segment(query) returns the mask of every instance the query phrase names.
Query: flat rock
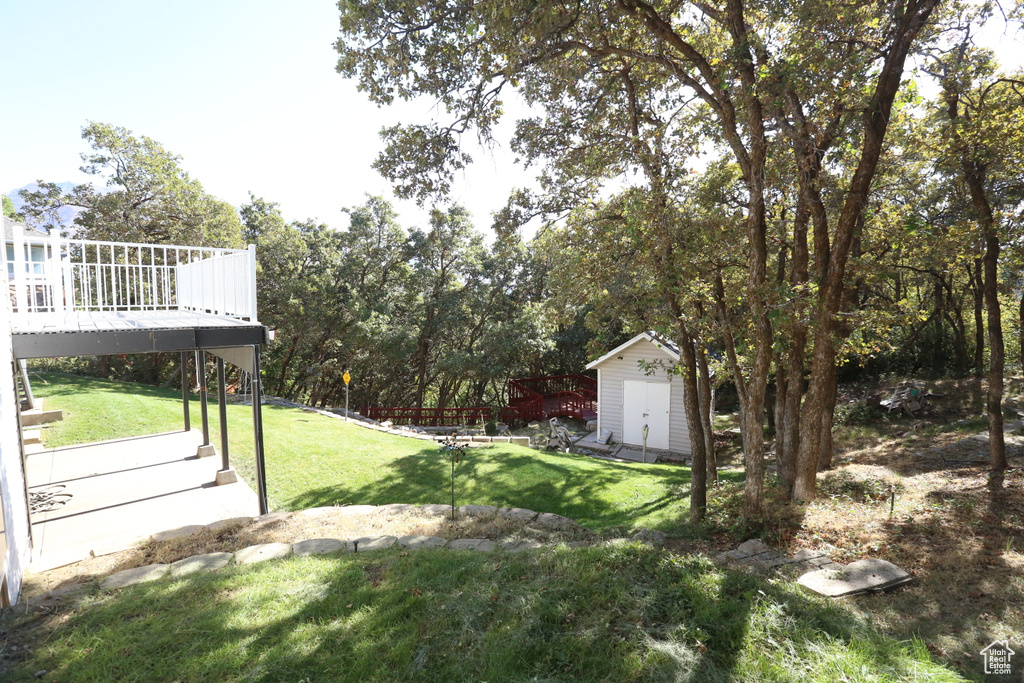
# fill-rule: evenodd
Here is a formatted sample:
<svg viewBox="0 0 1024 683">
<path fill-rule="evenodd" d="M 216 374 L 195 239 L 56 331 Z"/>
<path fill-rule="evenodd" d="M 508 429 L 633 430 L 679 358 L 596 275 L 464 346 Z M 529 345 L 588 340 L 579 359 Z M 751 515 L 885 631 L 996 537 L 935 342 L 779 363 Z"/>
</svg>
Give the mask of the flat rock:
<svg viewBox="0 0 1024 683">
<path fill-rule="evenodd" d="M 567 528 L 576 526 L 575 521 L 566 517 L 552 513 L 540 513 L 535 520 L 538 524 L 551 528 Z"/>
<path fill-rule="evenodd" d="M 170 565 L 170 574 L 173 576 L 182 576 L 201 571 L 210 571 L 220 569 L 228 565 L 232 561 L 232 553 L 222 552 L 213 553 L 191 556 L 175 562 Z"/>
<path fill-rule="evenodd" d="M 805 548 L 798 551 L 793 555 L 793 559 L 798 562 L 803 561 L 807 561 L 825 556 L 823 553 Z"/>
<path fill-rule="evenodd" d="M 333 512 L 339 509 L 337 506 L 320 506 L 299 511 L 297 514 L 304 516 L 319 516 Z"/>
<path fill-rule="evenodd" d="M 484 517 L 494 515 L 498 509 L 494 506 L 480 505 L 464 505 L 457 508 L 460 515 L 468 517 Z"/>
<path fill-rule="evenodd" d="M 203 530 L 207 527 L 203 525 L 189 525 L 163 531 L 152 535 L 151 539 L 155 541 L 166 541 L 191 535 Z"/>
<path fill-rule="evenodd" d="M 519 540 L 521 541 L 511 541 L 501 543 L 501 546 L 504 551 L 513 553 L 539 549 L 546 547 L 542 543 L 535 541 Z"/>
<path fill-rule="evenodd" d="M 355 540 L 356 552 L 366 552 L 370 551 L 390 548 L 395 545 L 397 539 L 395 536 L 385 535 L 383 536 L 375 536 L 363 537 Z"/>
<path fill-rule="evenodd" d="M 516 507 L 518 508 L 498 508 L 498 515 L 502 517 L 526 523 L 531 522 L 536 519 L 538 513 L 534 511 Z"/>
<path fill-rule="evenodd" d="M 235 552 L 235 562 L 238 564 L 248 564 L 287 557 L 291 552 L 291 544 L 283 543 L 269 543 L 250 546 Z"/>
<path fill-rule="evenodd" d="M 434 516 L 450 516 L 451 512 L 451 505 L 435 504 L 427 504 L 425 505 L 418 506 L 421 513 Z"/>
<path fill-rule="evenodd" d="M 640 528 L 632 535 L 632 539 L 651 544 L 652 545 L 663 545 L 667 539 L 667 534 L 664 532 L 644 528 Z"/>
<path fill-rule="evenodd" d="M 761 539 L 750 539 L 740 544 L 737 549 L 742 552 L 748 555 L 755 555 L 771 550 Z"/>
<path fill-rule="evenodd" d="M 292 516 L 292 512 L 282 511 L 262 515 L 256 518 L 253 522 L 253 529 L 255 530 L 279 524 L 287 520 Z"/>
<path fill-rule="evenodd" d="M 101 583 L 101 588 L 104 590 L 116 589 L 136 584 L 155 580 L 166 576 L 169 570 L 169 565 L 165 564 L 155 564 L 125 570 L 117 572 L 105 578 Z"/>
<path fill-rule="evenodd" d="M 292 544 L 292 553 L 297 556 L 323 555 L 344 552 L 354 552 L 355 548 L 352 541 L 328 538 L 302 540 Z"/>
<path fill-rule="evenodd" d="M 401 514 L 409 511 L 415 509 L 415 506 L 407 504 L 386 504 L 377 507 L 378 512 L 389 514 Z"/>
<path fill-rule="evenodd" d="M 462 550 L 485 551 L 485 552 L 494 550 L 498 545 L 494 542 L 486 539 L 458 539 L 450 542 L 448 548 L 452 550 Z"/>
<path fill-rule="evenodd" d="M 400 536 L 397 542 L 401 547 L 411 549 L 420 549 L 444 547 L 448 542 L 446 539 L 434 536 L 416 535 Z"/>
<path fill-rule="evenodd" d="M 251 517 L 237 517 L 229 519 L 221 520 L 206 525 L 206 529 L 214 532 L 218 532 L 226 528 L 237 526 L 242 526 L 252 521 L 257 518 Z"/>
<path fill-rule="evenodd" d="M 377 511 L 377 506 L 371 505 L 353 505 L 349 506 L 345 506 L 338 508 L 338 512 L 343 515 L 362 515 L 371 513 Z"/>
<path fill-rule="evenodd" d="M 867 592 L 873 590 L 881 590 L 912 581 L 912 578 L 908 573 L 892 563 L 875 558 L 856 561 L 845 567 L 821 569 L 804 574 L 798 580 L 799 584 L 817 593 L 830 597 L 839 597 Z"/>
</svg>

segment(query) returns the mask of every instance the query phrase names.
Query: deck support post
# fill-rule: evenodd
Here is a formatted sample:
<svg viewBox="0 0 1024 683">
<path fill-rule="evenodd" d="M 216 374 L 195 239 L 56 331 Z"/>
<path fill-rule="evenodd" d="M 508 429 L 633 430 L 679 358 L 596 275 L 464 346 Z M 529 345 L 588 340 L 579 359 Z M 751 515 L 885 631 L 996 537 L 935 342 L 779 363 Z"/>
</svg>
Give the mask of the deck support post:
<svg viewBox="0 0 1024 683">
<path fill-rule="evenodd" d="M 208 394 L 207 367 L 205 350 L 198 350 L 198 364 L 197 373 L 200 385 L 200 398 L 203 442 L 197 451 L 197 457 L 205 457 L 215 455 L 215 448 L 210 444 L 209 425 Z"/>
<path fill-rule="evenodd" d="M 260 345 L 253 345 L 253 371 L 251 381 L 253 416 L 254 438 L 254 447 L 256 463 L 258 492 L 260 515 L 267 514 L 269 510 L 267 498 L 262 417 L 262 395 L 260 357 Z"/>
<path fill-rule="evenodd" d="M 218 400 L 220 424 L 220 437 L 222 460 L 222 470 L 230 470 L 226 400 L 225 364 L 223 359 L 218 356 L 217 361 L 218 393 Z"/>
<path fill-rule="evenodd" d="M 186 351 L 181 351 L 181 372 L 182 394 L 184 425 L 184 431 L 189 432 L 191 427 L 190 420 L 190 380 L 188 368 L 188 357 L 190 352 Z"/>
</svg>

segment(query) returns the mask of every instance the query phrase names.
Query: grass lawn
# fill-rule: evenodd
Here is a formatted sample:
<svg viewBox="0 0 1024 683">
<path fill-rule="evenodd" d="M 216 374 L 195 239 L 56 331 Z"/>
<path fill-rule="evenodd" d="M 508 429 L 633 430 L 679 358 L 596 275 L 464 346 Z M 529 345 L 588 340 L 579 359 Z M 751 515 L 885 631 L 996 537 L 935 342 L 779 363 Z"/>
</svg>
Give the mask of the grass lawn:
<svg viewBox="0 0 1024 683">
<path fill-rule="evenodd" d="M 73 681 L 639 681 L 801 681 L 961 681 L 959 676 L 933 661 L 923 644 L 882 637 L 841 604 L 811 598 L 787 585 L 719 569 L 708 562 L 634 544 L 515 554 L 392 550 L 314 558 L 294 558 L 171 579 L 86 598 L 80 605 L 37 611 L 20 618 L 8 610 L 0 624 L 22 653 L 5 680 L 30 680 L 42 670 L 46 680 Z"/>
<path fill-rule="evenodd" d="M 448 465 L 438 449 L 427 442 L 386 434 L 298 409 L 263 406 L 268 488 L 271 508 L 292 510 L 329 505 L 406 503 L 419 504 L 449 502 Z M 538 451 L 508 444 L 472 448 L 457 469 L 456 503 L 519 507 L 565 515 L 597 531 L 618 527 L 642 527 L 686 534 L 690 469 L 678 465 L 618 463 L 581 456 Z M 66 419 L 43 432 L 46 445 L 54 447 L 181 429 L 183 418 L 179 391 L 52 373 L 33 374 L 34 393 L 45 398 L 47 408 L 63 408 Z M 232 461 L 247 480 L 253 482 L 251 406 L 228 405 L 228 416 Z M 219 433 L 216 405 L 210 404 L 211 433 L 216 444 Z M 198 401 L 191 402 L 193 429 L 200 426 Z M 723 477 L 737 480 L 740 475 L 726 473 Z"/>
</svg>

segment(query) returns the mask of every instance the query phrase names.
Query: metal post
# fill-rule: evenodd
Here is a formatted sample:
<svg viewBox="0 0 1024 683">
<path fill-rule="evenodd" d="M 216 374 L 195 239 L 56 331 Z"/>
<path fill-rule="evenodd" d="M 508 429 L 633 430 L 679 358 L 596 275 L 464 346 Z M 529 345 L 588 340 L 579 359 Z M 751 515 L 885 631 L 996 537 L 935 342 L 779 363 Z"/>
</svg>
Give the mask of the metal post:
<svg viewBox="0 0 1024 683">
<path fill-rule="evenodd" d="M 345 386 L 346 391 L 345 412 L 345 420 L 348 421 L 349 419 L 349 388 L 347 382 Z"/>
<path fill-rule="evenodd" d="M 206 355 L 204 350 L 199 350 L 197 374 L 200 384 L 201 416 L 202 420 L 203 446 L 210 446 L 209 427 L 208 402 L 208 386 L 206 372 Z"/>
<path fill-rule="evenodd" d="M 267 514 L 269 510 L 267 496 L 264 450 L 261 399 L 262 394 L 260 360 L 260 345 L 253 345 L 253 372 L 251 380 L 253 400 L 254 447 L 256 458 L 257 478 L 260 514 Z"/>
<path fill-rule="evenodd" d="M 188 369 L 188 360 L 189 352 L 181 351 L 181 373 L 182 395 L 184 418 L 184 431 L 190 431 L 190 381 Z"/>
<path fill-rule="evenodd" d="M 217 363 L 218 385 L 218 398 L 220 425 L 220 436 L 222 459 L 222 470 L 226 470 L 230 469 L 228 438 L 227 416 L 226 405 L 225 366 L 223 358 L 217 357 Z"/>
</svg>

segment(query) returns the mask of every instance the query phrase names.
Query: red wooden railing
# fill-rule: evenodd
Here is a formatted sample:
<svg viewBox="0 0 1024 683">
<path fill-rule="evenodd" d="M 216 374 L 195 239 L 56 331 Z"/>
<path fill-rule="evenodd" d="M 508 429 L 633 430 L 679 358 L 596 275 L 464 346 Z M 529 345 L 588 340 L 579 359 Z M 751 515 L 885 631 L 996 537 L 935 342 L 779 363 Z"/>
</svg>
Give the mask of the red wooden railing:
<svg viewBox="0 0 1024 683">
<path fill-rule="evenodd" d="M 511 424 L 522 423 L 557 416 L 571 416 L 580 419 L 592 419 L 596 412 L 597 383 L 595 379 L 581 374 L 564 375 L 510 380 L 508 384 L 509 398 L 509 406 L 501 409 L 501 421 Z"/>
<path fill-rule="evenodd" d="M 390 421 L 394 424 L 404 424 L 422 426 L 455 426 L 479 423 L 483 424 L 491 420 L 491 410 L 489 406 L 463 408 L 401 408 L 371 407 L 367 409 L 366 414 L 370 419 L 381 421 Z"/>
<path fill-rule="evenodd" d="M 597 392 L 589 389 L 581 389 L 577 391 L 561 391 L 557 396 L 557 414 L 574 417 L 583 421 L 597 418 Z"/>
</svg>

